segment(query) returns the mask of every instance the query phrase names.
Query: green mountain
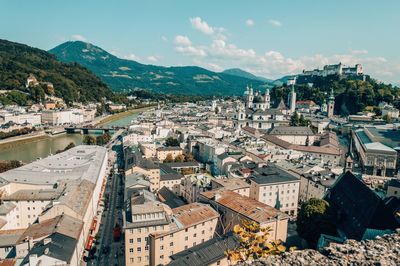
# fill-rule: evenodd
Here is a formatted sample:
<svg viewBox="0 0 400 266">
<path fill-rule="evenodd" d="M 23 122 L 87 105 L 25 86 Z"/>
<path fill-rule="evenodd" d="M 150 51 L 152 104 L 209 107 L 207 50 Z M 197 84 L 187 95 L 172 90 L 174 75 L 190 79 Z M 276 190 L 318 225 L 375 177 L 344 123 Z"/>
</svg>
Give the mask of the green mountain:
<svg viewBox="0 0 400 266">
<path fill-rule="evenodd" d="M 39 85 L 32 88 L 26 88 L 25 84 L 27 79 L 30 74 L 34 74 L 38 81 L 45 83 L 49 82 L 53 84 L 54 88 L 52 92 L 55 96 L 63 98 L 66 102 L 79 101 L 97 101 L 104 97 L 108 98 L 112 97 L 113 93 L 103 82 L 87 69 L 75 63 L 63 63 L 57 60 L 55 56 L 45 51 L 25 45 L 5 40 L 0 40 L 0 90 L 12 90 L 9 94 L 1 95 L 0 100 L 3 104 L 17 103 L 21 104 L 32 99 L 33 102 L 42 100 L 47 89 L 45 85 Z"/>
<path fill-rule="evenodd" d="M 231 68 L 233 69 L 228 69 L 223 71 L 222 73 L 223 73 L 235 76 L 246 78 L 251 80 L 255 80 L 267 83 L 271 83 L 275 80 L 268 79 L 260 76 L 257 76 L 249 72 L 243 70 L 239 68 Z"/>
<path fill-rule="evenodd" d="M 264 86 L 265 82 L 244 77 L 236 76 L 224 73 L 218 73 L 194 66 L 174 67 L 166 67 L 142 64 L 135 61 L 122 59 L 117 57 L 98 47 L 92 44 L 79 41 L 68 41 L 50 50 L 58 59 L 64 62 L 75 62 L 80 64 L 91 70 L 115 91 L 128 91 L 134 89 L 145 89 L 153 92 L 169 94 L 198 95 L 242 95 L 245 89 L 246 85 L 251 83 L 255 88 Z"/>
</svg>

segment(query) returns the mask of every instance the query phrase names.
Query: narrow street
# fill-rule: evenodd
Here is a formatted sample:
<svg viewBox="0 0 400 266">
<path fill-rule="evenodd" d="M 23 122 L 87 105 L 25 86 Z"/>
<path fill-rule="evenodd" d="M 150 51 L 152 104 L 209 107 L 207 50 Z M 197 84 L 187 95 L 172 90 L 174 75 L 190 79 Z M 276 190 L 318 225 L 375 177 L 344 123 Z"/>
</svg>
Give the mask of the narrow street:
<svg viewBox="0 0 400 266">
<path fill-rule="evenodd" d="M 114 265 L 125 265 L 124 256 L 123 237 L 121 229 L 121 237 L 118 242 L 114 240 L 113 231 L 114 227 L 118 224 L 122 230 L 122 210 L 124 199 L 123 186 L 124 188 L 123 179 L 123 174 L 119 173 L 118 169 L 123 167 L 123 161 L 122 144 L 118 137 L 119 133 L 114 135 L 110 143 L 106 146 L 110 153 L 115 153 L 116 157 L 114 161 L 113 160 L 109 163 L 112 165 L 110 174 L 107 178 L 107 181 L 104 193 L 104 210 L 102 214 L 98 234 L 99 238 L 96 245 L 96 251 L 94 259 L 88 261 L 87 264 L 92 266 L 99 265 L 105 266 Z"/>
</svg>

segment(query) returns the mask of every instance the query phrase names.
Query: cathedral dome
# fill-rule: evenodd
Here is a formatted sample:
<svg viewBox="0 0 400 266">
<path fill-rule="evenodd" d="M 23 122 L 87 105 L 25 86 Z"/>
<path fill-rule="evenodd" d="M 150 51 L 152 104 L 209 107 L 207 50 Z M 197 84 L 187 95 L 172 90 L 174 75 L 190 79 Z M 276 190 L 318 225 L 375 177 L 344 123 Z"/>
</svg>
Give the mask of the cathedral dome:
<svg viewBox="0 0 400 266">
<path fill-rule="evenodd" d="M 253 103 L 264 103 L 264 98 L 260 95 L 255 97 L 254 98 Z"/>
</svg>

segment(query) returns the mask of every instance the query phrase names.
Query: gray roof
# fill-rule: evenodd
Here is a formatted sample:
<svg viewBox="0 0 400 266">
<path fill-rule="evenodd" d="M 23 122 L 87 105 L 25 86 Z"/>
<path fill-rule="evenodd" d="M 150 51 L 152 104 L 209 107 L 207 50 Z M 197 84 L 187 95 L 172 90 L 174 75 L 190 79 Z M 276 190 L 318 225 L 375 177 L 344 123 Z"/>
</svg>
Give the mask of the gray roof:
<svg viewBox="0 0 400 266">
<path fill-rule="evenodd" d="M 203 243 L 170 256 L 171 262 L 167 265 L 174 266 L 198 266 L 209 265 L 217 262 L 225 257 L 225 253 L 227 249 L 232 249 L 238 246 L 239 242 L 237 238 L 231 233 L 221 236 L 217 236 Z"/>
<path fill-rule="evenodd" d="M 303 135 L 301 136 L 308 135 L 315 135 L 309 127 L 291 126 L 280 126 L 272 129 L 269 134 L 272 135 Z"/>
<path fill-rule="evenodd" d="M 160 200 L 171 208 L 176 208 L 185 205 L 186 203 L 174 193 L 171 190 L 164 186 L 158 192 L 158 196 Z"/>
<path fill-rule="evenodd" d="M 294 176 L 295 175 L 290 174 L 282 169 L 278 167 L 273 165 L 268 165 L 270 166 L 264 167 L 256 168 L 250 178 L 250 180 L 251 180 L 259 184 L 269 184 L 280 183 L 295 182 L 299 182 L 299 179 Z"/>
<path fill-rule="evenodd" d="M 4 203 L 0 205 L 0 215 L 5 215 L 7 214 L 11 211 L 16 207 L 16 205 L 10 202 L 4 202 Z"/>
<path fill-rule="evenodd" d="M 62 153 L 54 155 L 8 171 L 0 174 L 0 178 L 7 180 L 8 182 L 41 185 L 52 185 L 66 179 L 70 180 L 85 179 L 95 184 L 100 174 L 101 166 L 107 154 L 106 148 L 97 146 L 80 145 Z"/>
<path fill-rule="evenodd" d="M 140 173 L 133 173 L 129 175 L 126 175 L 125 180 L 125 188 L 127 188 L 139 185 L 139 186 L 150 187 L 150 182 L 147 180 L 145 175 Z"/>
<path fill-rule="evenodd" d="M 50 236 L 51 240 L 48 244 L 44 244 L 44 240 L 37 242 L 34 246 L 29 252 L 27 256 L 23 260 L 22 265 L 29 263 L 29 256 L 33 255 L 37 255 L 38 259 L 43 255 L 57 259 L 66 262 L 66 264 L 69 264 L 74 252 L 77 242 L 77 240 L 71 237 L 66 236 L 58 233 L 55 233 Z"/>
<path fill-rule="evenodd" d="M 177 168 L 194 167 L 199 167 L 200 164 L 198 162 L 194 161 L 190 162 L 178 162 L 168 163 L 164 163 L 164 165 L 166 165 L 172 168 Z"/>
</svg>

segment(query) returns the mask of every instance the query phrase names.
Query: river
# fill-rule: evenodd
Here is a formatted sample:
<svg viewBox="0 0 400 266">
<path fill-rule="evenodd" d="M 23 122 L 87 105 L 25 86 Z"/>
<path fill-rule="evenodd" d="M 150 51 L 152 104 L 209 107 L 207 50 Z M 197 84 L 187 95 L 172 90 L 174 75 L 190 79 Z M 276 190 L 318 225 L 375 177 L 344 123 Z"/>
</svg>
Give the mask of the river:
<svg viewBox="0 0 400 266">
<path fill-rule="evenodd" d="M 58 150 L 64 149 L 68 144 L 72 142 L 76 145 L 81 144 L 83 139 L 84 135 L 76 134 L 62 134 L 57 136 L 49 137 L 48 138 L 20 144 L 7 149 L 0 150 L 0 160 L 19 160 L 25 162 L 31 162 L 39 158 L 43 158 L 49 156 L 47 155 L 53 154 Z M 109 126 L 122 126 L 130 124 L 131 121 L 138 116 L 138 112 L 131 115 L 103 124 Z"/>
</svg>

